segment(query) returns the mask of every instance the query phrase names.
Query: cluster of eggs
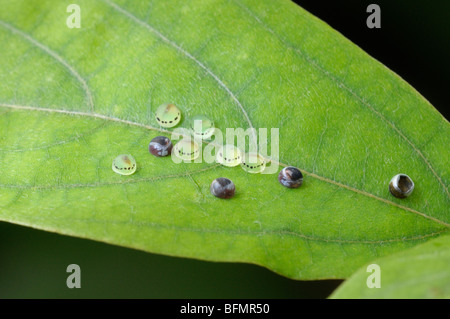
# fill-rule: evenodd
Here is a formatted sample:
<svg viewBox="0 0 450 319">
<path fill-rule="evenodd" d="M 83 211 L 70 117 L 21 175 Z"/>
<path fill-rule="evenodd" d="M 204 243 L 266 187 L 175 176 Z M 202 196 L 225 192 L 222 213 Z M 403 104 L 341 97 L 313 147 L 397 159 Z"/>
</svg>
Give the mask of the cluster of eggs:
<svg viewBox="0 0 450 319">
<path fill-rule="evenodd" d="M 246 172 L 253 173 L 260 173 L 265 169 L 266 163 L 265 158 L 257 153 L 247 153 L 243 155 L 239 148 L 232 145 L 224 145 L 218 151 L 216 157 L 216 161 L 221 164 L 228 167 L 233 167 L 240 165 Z M 149 152 L 155 156 L 160 157 L 164 157 L 169 155 L 173 152 L 178 157 L 183 160 L 194 160 L 200 155 L 200 147 L 194 140 L 189 137 L 182 138 L 174 147 L 169 138 L 164 136 L 157 136 L 150 141 L 149 148 Z M 157 122 L 163 127 L 168 128 L 176 126 L 181 121 L 181 111 L 175 104 L 163 104 L 156 110 L 155 115 Z M 190 121 L 190 130 L 193 136 L 202 139 L 208 139 L 214 134 L 215 126 L 213 121 L 203 115 L 195 115 Z M 392 178 L 389 184 L 389 190 L 391 194 L 398 198 L 406 198 L 411 194 L 414 188 L 414 184 L 410 177 L 404 174 L 398 174 Z M 290 188 L 297 188 L 301 186 L 303 182 L 303 175 L 299 169 L 293 166 L 289 166 L 282 169 L 277 177 L 281 185 Z M 210 190 L 213 195 L 219 198 L 227 199 L 233 197 L 235 193 L 235 185 L 231 180 L 222 177 L 214 180 L 210 186 Z M 113 162 L 112 167 L 113 171 L 122 175 L 132 175 L 136 170 L 137 165 L 135 159 L 129 154 L 123 154 L 116 157 Z"/>
</svg>

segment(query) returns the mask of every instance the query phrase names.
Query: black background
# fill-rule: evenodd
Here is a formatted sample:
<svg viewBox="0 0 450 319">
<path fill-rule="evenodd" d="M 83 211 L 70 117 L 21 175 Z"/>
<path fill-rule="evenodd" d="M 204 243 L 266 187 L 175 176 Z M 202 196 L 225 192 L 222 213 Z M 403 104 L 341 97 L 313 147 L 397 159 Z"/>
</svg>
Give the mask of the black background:
<svg viewBox="0 0 450 319">
<path fill-rule="evenodd" d="M 277 275 L 261 267 L 244 264 L 215 263 L 156 255 L 82 239 L 68 237 L 5 223 L 0 223 L 0 298 L 179 298 L 326 298 L 341 282 L 337 280 L 309 281 L 295 281 Z M 342 1 L 296 0 L 300 5 L 332 26 L 372 56 L 383 63 L 402 77 L 414 87 L 442 113 L 447 115 L 447 99 L 449 84 L 449 41 L 450 1 L 385 0 L 373 2 L 381 6 L 381 29 L 368 29 L 366 25 L 366 7 L 373 1 L 353 0 Z M 82 273 L 82 288 L 70 290 L 65 286 L 67 265 L 73 263 L 80 264 Z"/>
<path fill-rule="evenodd" d="M 432 0 L 428 1 L 420 0 L 355 0 L 335 1 L 313 0 L 293 0 L 306 10 L 320 18 L 360 47 L 370 55 L 384 64 L 399 75 L 416 89 L 448 119 L 449 109 L 448 97 L 450 86 L 450 0 Z M 369 29 L 366 25 L 366 20 L 370 13 L 366 13 L 367 6 L 372 3 L 379 4 L 381 11 L 381 29 Z"/>
</svg>

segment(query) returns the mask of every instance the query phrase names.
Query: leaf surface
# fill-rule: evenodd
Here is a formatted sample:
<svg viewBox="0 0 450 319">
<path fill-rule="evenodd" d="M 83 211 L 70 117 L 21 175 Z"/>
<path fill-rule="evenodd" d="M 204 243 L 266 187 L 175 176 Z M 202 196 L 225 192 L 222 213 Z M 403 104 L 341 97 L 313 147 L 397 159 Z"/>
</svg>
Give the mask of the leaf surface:
<svg viewBox="0 0 450 319">
<path fill-rule="evenodd" d="M 449 231 L 448 162 L 449 124 L 424 98 L 400 78 L 324 23 L 289 1 L 232 0 L 154 1 L 79 1 L 81 12 L 81 29 L 66 28 L 66 3 L 62 1 L 0 1 L 0 164 L 0 220 L 37 228 L 163 254 L 219 261 L 256 263 L 295 279 L 344 278 L 366 262 L 380 256 L 413 246 Z M 206 163 L 176 164 L 169 158 L 155 158 L 146 150 L 152 137 L 170 134 L 159 127 L 154 115 L 157 106 L 170 101 L 182 109 L 181 127 L 187 127 L 188 119 L 198 114 L 207 115 L 223 132 L 227 128 L 279 128 L 280 166 L 292 165 L 300 168 L 306 176 L 300 189 L 286 189 L 278 183 L 276 174 L 248 174 L 239 167 L 231 168 Z M 417 185 L 413 194 L 404 201 L 391 196 L 387 187 L 391 177 L 399 173 L 409 174 Z M 210 182 L 217 177 L 229 177 L 237 187 L 237 195 L 231 200 L 219 200 L 209 193 Z M 119 176 L 111 170 L 111 162 L 118 154 L 131 153 L 138 162 L 138 171 L 130 176 Z"/>
<path fill-rule="evenodd" d="M 347 298 L 364 298 L 377 299 L 382 298 L 386 299 L 399 298 L 405 299 L 444 298 L 450 298 L 450 236 L 442 236 L 428 242 L 398 253 L 378 259 L 373 262 L 380 267 L 380 288 L 373 288 L 369 289 L 366 284 L 367 277 L 372 274 L 367 272 L 367 266 L 360 269 L 338 288 L 330 297 L 334 299 Z"/>
</svg>

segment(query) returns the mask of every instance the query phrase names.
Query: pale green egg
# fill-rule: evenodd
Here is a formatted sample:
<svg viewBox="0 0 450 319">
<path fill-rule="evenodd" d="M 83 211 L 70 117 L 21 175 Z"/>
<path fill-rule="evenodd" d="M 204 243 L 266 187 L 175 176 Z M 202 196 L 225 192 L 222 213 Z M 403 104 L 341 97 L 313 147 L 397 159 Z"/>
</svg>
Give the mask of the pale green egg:
<svg viewBox="0 0 450 319">
<path fill-rule="evenodd" d="M 200 148 L 199 146 L 193 139 L 189 138 L 184 138 L 178 142 L 173 148 L 173 154 L 179 158 L 183 160 L 189 161 L 194 160 L 200 155 Z"/>
<path fill-rule="evenodd" d="M 163 127 L 167 127 L 168 128 L 176 126 L 180 121 L 181 117 L 181 112 L 179 108 L 173 104 L 162 104 L 164 105 L 159 106 L 155 113 L 156 120 L 157 120 L 159 124 Z"/>
<path fill-rule="evenodd" d="M 136 170 L 137 166 L 135 159 L 131 155 L 127 154 L 123 154 L 118 156 L 113 160 L 112 166 L 112 170 L 117 173 L 123 175 L 129 175 L 133 174 Z"/>
<path fill-rule="evenodd" d="M 190 119 L 190 125 L 191 131 L 194 137 L 197 137 L 203 139 L 207 139 L 211 137 L 215 130 L 214 122 L 205 116 L 203 115 L 197 115 Z"/>
<path fill-rule="evenodd" d="M 259 154 L 257 153 L 246 153 L 243 157 L 242 161 L 241 166 L 246 172 L 251 173 L 260 173 L 265 169 L 266 163 L 265 159 Z"/>
<path fill-rule="evenodd" d="M 240 150 L 236 147 L 233 145 L 228 145 L 222 146 L 218 151 L 216 157 L 216 161 L 221 164 L 228 167 L 234 167 L 242 163 L 242 154 Z"/>
</svg>

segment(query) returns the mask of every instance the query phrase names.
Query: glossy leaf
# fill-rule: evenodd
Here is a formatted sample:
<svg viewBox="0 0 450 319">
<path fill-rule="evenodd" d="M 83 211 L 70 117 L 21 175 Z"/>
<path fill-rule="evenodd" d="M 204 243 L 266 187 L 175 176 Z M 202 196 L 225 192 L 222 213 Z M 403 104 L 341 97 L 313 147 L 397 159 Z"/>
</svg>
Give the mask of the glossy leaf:
<svg viewBox="0 0 450 319">
<path fill-rule="evenodd" d="M 416 245 L 449 231 L 448 162 L 449 124 L 424 98 L 400 78 L 322 22 L 288 0 L 213 0 L 123 1 L 77 1 L 81 9 L 81 29 L 66 27 L 67 3 L 63 1 L 0 1 L 0 189 L 0 220 L 157 253 L 217 261 L 256 263 L 293 279 L 344 278 L 369 260 Z M 189 119 L 201 113 L 211 119 L 217 128 L 279 128 L 280 166 L 298 166 L 304 174 L 304 183 L 299 189 L 287 189 L 278 182 L 276 174 L 247 174 L 239 166 L 231 168 L 206 163 L 176 164 L 169 158 L 157 158 L 148 153 L 148 143 L 157 135 L 171 135 L 159 126 L 154 116 L 156 109 L 164 103 L 174 103 L 183 112 L 179 127 L 188 127 Z M 392 197 L 387 189 L 390 179 L 397 173 L 409 174 L 417 186 L 411 196 L 403 200 Z M 209 193 L 210 182 L 219 177 L 230 178 L 236 186 L 236 196 L 230 200 L 220 200 Z M 136 159 L 138 168 L 132 176 L 120 176 L 112 171 L 111 162 L 118 154 L 130 154 Z"/>
<path fill-rule="evenodd" d="M 372 263 L 379 265 L 379 288 L 368 288 L 366 282 L 368 277 L 375 272 L 367 272 L 367 267 L 364 267 L 353 275 L 332 294 L 331 298 L 337 299 L 344 298 L 400 298 L 404 299 L 445 298 L 450 298 L 450 236 L 443 236 L 405 251 L 376 260 Z"/>
</svg>

